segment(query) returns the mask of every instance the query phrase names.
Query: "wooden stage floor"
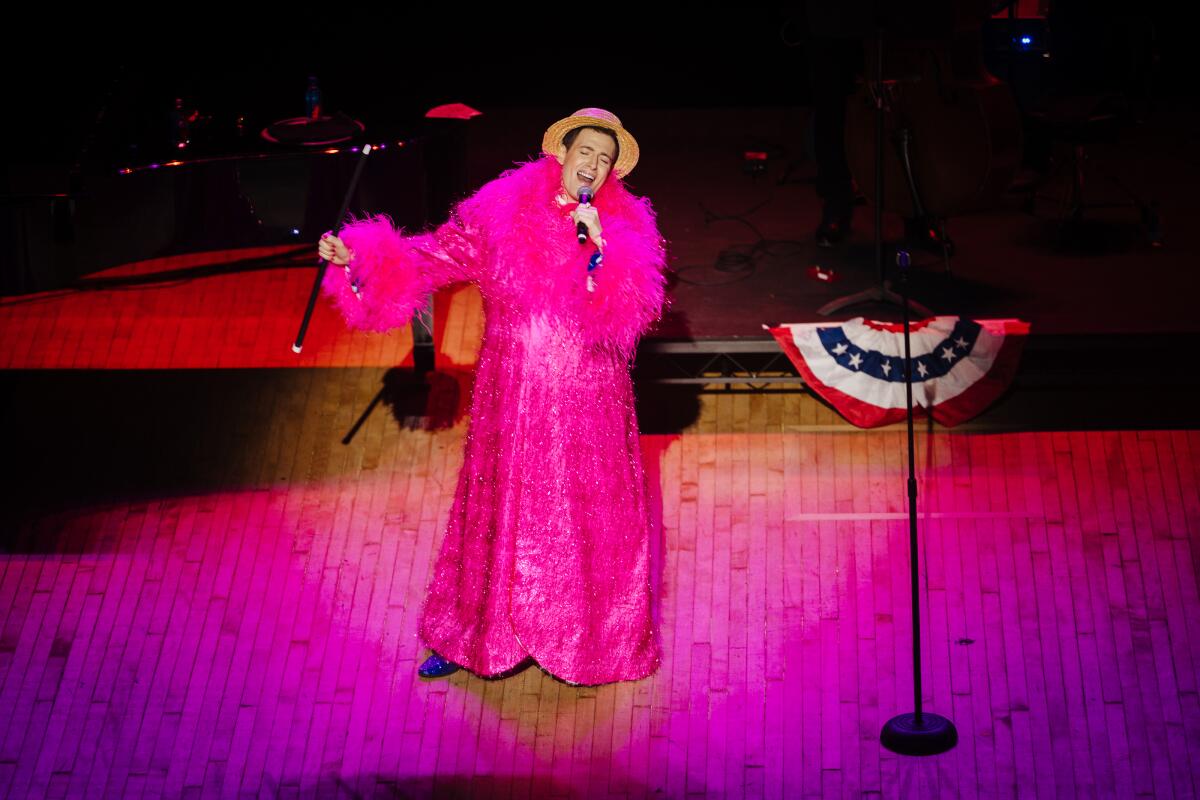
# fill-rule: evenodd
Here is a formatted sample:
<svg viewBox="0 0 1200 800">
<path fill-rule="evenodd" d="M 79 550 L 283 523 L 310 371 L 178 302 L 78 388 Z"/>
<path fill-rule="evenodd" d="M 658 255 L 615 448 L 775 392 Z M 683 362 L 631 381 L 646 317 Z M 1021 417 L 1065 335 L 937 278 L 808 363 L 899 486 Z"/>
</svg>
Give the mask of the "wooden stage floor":
<svg viewBox="0 0 1200 800">
<path fill-rule="evenodd" d="M 916 445 L 920 477 L 926 708 L 952 717 L 962 740 L 953 752 L 925 759 L 894 756 L 877 743 L 881 724 L 911 707 L 910 614 L 902 430 L 856 431 L 806 394 L 699 395 L 696 417 L 677 432 L 645 434 L 642 445 L 663 523 L 658 601 L 666 662 L 654 677 L 640 682 L 582 689 L 559 683 L 533 668 L 500 682 L 459 674 L 439 683 L 417 680 L 416 619 L 450 502 L 466 422 L 428 431 L 387 405 L 376 410 L 347 446 L 339 442 L 407 351 L 404 338 L 317 332 L 302 369 L 275 369 L 253 356 L 264 331 L 278 329 L 282 353 L 293 329 L 266 319 L 211 332 L 204 346 L 188 339 L 222 290 L 209 282 L 210 299 L 180 304 L 177 325 L 145 326 L 157 307 L 146 297 L 80 322 L 107 303 L 5 306 L 0 332 L 22 331 L 23 350 L 6 346 L 5 422 L 16 468 L 0 570 L 0 795 L 12 797 L 637 797 L 1194 796 L 1200 788 L 1200 431 L 921 429 Z M 443 369 L 458 396 L 479 318 L 467 302 L 440 341 Z"/>
</svg>

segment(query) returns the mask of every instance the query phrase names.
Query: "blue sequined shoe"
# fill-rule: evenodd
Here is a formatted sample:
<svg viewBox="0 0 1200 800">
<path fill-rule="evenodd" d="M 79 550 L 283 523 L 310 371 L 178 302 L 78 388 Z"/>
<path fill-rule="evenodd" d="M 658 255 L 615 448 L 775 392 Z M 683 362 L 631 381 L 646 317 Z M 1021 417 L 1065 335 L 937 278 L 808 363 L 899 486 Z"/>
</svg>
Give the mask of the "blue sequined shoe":
<svg viewBox="0 0 1200 800">
<path fill-rule="evenodd" d="M 460 669 L 459 665 L 445 659 L 434 652 L 418 667 L 418 675 L 424 678 L 439 678 L 448 676 L 456 672 Z"/>
</svg>

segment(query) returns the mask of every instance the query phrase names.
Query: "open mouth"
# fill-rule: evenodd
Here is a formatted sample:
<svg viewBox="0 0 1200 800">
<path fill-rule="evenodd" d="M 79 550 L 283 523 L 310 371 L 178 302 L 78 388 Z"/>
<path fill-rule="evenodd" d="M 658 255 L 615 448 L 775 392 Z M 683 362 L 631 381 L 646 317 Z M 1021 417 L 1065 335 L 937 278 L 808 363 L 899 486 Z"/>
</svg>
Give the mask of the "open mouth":
<svg viewBox="0 0 1200 800">
<path fill-rule="evenodd" d="M 576 174 L 578 179 L 583 183 L 589 185 L 593 184 L 596 176 L 585 170 L 579 170 Z"/>
</svg>

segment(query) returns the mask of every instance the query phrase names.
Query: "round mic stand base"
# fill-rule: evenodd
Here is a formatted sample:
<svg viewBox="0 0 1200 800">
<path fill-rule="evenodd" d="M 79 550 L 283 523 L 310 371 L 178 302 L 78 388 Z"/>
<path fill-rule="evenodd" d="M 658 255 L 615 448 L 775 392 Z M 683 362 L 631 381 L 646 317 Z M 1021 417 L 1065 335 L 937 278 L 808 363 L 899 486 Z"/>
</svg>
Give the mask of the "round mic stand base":
<svg viewBox="0 0 1200 800">
<path fill-rule="evenodd" d="M 885 724 L 880 735 L 881 744 L 889 750 L 902 755 L 923 756 L 940 754 L 954 748 L 958 740 L 957 730 L 950 720 L 937 714 L 924 713 L 919 716 L 913 713 L 906 713 L 894 717 Z"/>
</svg>

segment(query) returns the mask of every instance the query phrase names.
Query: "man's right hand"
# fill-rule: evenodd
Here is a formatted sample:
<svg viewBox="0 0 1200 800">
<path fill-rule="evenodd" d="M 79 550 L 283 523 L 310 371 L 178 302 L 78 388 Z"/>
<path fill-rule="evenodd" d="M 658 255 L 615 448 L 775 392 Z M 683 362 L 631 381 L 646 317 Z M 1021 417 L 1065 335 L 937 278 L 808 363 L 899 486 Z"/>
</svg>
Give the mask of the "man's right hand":
<svg viewBox="0 0 1200 800">
<path fill-rule="evenodd" d="M 590 205 L 580 205 L 570 212 L 571 219 L 577 223 L 583 223 L 587 229 L 589 237 L 599 250 L 603 251 L 604 243 L 597 209 Z"/>
<path fill-rule="evenodd" d="M 344 266 L 351 260 L 351 252 L 339 237 L 327 232 L 322 236 L 318 246 L 319 257 L 324 260 L 335 265 Z"/>
</svg>

